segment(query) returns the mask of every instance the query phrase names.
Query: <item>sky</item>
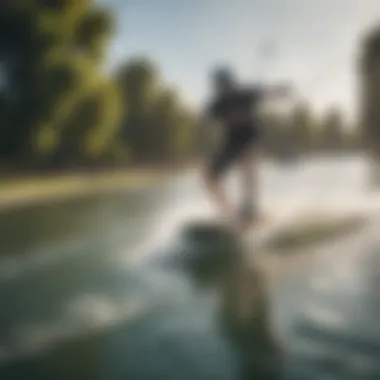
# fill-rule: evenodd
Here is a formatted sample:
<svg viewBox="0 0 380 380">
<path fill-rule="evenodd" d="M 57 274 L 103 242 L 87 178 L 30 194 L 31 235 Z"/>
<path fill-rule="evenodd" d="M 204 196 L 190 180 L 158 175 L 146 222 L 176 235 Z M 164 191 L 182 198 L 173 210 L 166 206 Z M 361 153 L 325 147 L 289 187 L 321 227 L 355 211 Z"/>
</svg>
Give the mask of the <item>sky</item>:
<svg viewBox="0 0 380 380">
<path fill-rule="evenodd" d="M 357 93 L 358 83 L 357 66 L 358 48 L 363 34 L 380 22 L 380 0 L 164 0 L 97 0 L 115 12 L 117 30 L 110 46 L 108 61 L 110 67 L 114 67 L 127 58 L 138 55 L 147 55 L 158 64 L 165 81 L 176 87 L 186 102 L 194 107 L 201 106 L 208 93 L 210 69 L 216 65 L 227 64 L 235 70 L 241 80 L 254 83 L 257 79 L 262 82 L 290 81 L 300 97 L 308 100 L 318 113 L 331 106 L 342 107 L 349 118 L 355 118 L 357 113 Z"/>
</svg>

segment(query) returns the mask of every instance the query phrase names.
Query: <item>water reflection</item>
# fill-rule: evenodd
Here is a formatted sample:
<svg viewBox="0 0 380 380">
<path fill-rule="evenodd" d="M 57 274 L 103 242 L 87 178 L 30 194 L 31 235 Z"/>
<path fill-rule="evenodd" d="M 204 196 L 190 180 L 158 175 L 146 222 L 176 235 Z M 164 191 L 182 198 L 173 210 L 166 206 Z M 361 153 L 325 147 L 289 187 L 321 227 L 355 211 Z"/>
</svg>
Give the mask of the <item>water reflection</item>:
<svg viewBox="0 0 380 380">
<path fill-rule="evenodd" d="M 133 378 L 150 379 L 161 377 L 167 378 L 236 379 L 240 374 L 242 365 L 241 358 L 246 350 L 239 354 L 236 346 L 242 347 L 237 317 L 233 313 L 231 293 L 237 274 L 233 270 L 234 282 L 228 268 L 239 255 L 237 242 L 229 244 L 230 260 L 225 260 L 221 267 L 215 252 L 221 248 L 220 244 L 206 247 L 201 256 L 197 255 L 200 246 L 193 246 L 185 254 L 174 247 L 164 255 L 155 255 L 157 260 L 134 265 L 128 269 L 111 267 L 104 253 L 105 245 L 91 251 L 92 262 L 88 260 L 88 253 L 78 255 L 75 263 L 69 260 L 44 272 L 44 276 L 32 275 L 20 277 L 17 282 L 3 287 L 1 294 L 5 309 L 1 316 L 2 340 L 6 350 L 8 364 L 2 372 L 5 378 L 22 378 L 27 373 L 29 379 L 50 379 L 57 372 L 64 379 L 98 378 L 103 379 Z M 224 292 L 220 293 L 220 285 L 214 288 L 215 282 L 206 281 L 205 288 L 199 288 L 194 281 L 194 270 L 206 265 L 216 282 L 224 284 Z M 228 302 L 229 318 L 220 319 L 220 309 Z M 189 257 L 199 262 L 195 267 L 189 265 Z M 264 337 L 261 328 L 260 335 L 262 344 Z M 216 265 L 216 270 L 211 269 L 211 265 Z M 172 265 L 175 261 L 183 265 Z M 227 335 L 226 325 L 230 327 Z M 205 260 L 212 254 L 211 260 Z M 235 347 L 231 340 L 235 338 Z M 224 277 L 229 276 L 229 283 Z"/>
<path fill-rule="evenodd" d="M 0 217 L 1 242 L 0 291 L 0 379 L 148 379 L 159 378 L 236 379 L 240 377 L 269 378 L 268 366 L 273 369 L 284 368 L 281 379 L 379 379 L 378 359 L 380 355 L 377 317 L 379 313 L 378 280 L 378 224 L 375 220 L 371 234 L 364 231 L 354 239 L 308 254 L 288 271 L 279 271 L 275 277 L 264 278 L 252 268 L 231 277 L 223 270 L 224 281 L 216 281 L 212 287 L 199 287 L 185 271 L 187 262 L 183 256 L 175 263 L 163 260 L 170 251 L 150 251 L 146 261 L 128 262 L 137 242 L 149 243 L 146 238 L 157 223 L 164 228 L 156 230 L 158 239 L 189 218 L 190 211 L 204 206 L 195 190 L 194 180 L 187 180 L 137 193 L 96 197 L 15 211 Z M 330 193 L 322 185 L 334 181 L 338 191 L 328 198 L 334 207 L 352 202 L 362 191 L 357 169 L 341 164 L 300 167 L 297 173 L 282 175 L 270 172 L 264 182 L 273 186 L 266 193 L 265 202 L 281 193 L 285 198 L 275 201 L 288 207 L 287 197 L 291 195 L 320 207 L 322 198 Z M 284 350 L 283 363 L 274 355 L 279 345 Z M 369 197 L 361 200 L 370 208 Z M 259 377 L 258 370 L 268 371 Z"/>
</svg>

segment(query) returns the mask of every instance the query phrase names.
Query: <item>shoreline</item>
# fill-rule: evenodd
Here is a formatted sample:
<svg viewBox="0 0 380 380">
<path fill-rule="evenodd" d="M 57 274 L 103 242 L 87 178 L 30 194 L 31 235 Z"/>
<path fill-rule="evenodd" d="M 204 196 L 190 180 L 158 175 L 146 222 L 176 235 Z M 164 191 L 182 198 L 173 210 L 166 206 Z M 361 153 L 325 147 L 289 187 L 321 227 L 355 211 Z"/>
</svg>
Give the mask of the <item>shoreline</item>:
<svg viewBox="0 0 380 380">
<path fill-rule="evenodd" d="M 41 175 L 31 176 L 27 178 L 12 179 L 10 180 L 4 179 L 0 184 L 0 213 L 5 212 L 18 207 L 26 207 L 35 203 L 43 203 L 71 199 L 88 195 L 95 195 L 117 190 L 139 190 L 158 183 L 181 172 L 177 169 L 141 169 L 133 170 L 128 170 L 110 171 L 91 173 L 69 173 L 45 176 Z"/>
</svg>

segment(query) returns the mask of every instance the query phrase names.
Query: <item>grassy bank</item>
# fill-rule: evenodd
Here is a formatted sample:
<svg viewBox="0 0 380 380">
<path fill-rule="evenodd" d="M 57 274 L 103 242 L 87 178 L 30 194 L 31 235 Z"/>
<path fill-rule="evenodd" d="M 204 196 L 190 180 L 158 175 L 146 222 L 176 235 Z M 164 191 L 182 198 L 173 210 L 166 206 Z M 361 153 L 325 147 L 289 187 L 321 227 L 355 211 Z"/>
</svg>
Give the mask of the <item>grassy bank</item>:
<svg viewBox="0 0 380 380">
<path fill-rule="evenodd" d="M 14 179 L 9 179 L 3 178 L 0 182 L 0 210 L 6 209 L 16 206 L 25 205 L 34 202 L 41 202 L 79 196 L 89 194 L 94 194 L 113 190 L 124 189 L 136 189 L 148 187 L 154 184 L 170 175 L 174 174 L 173 170 L 156 169 L 152 170 L 144 169 L 119 171 L 85 174 L 81 173 L 75 174 L 70 173 L 66 174 L 43 176 L 30 176 L 26 178 Z"/>
</svg>

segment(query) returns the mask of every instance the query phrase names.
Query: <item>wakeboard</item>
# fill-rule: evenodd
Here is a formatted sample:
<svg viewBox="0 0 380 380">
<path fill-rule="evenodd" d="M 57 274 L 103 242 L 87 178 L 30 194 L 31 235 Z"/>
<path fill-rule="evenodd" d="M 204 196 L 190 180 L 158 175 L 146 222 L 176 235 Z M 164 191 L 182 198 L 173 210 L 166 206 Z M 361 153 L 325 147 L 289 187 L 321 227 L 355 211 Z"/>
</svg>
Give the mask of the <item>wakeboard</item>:
<svg viewBox="0 0 380 380">
<path fill-rule="evenodd" d="M 269 227 L 274 220 L 269 214 L 261 214 L 248 223 L 241 224 L 234 222 L 224 220 L 219 218 L 206 220 L 193 221 L 184 225 L 182 229 L 182 235 L 186 240 L 199 241 L 209 241 L 223 235 L 233 236 L 240 239 L 251 236 L 254 236 L 256 232 L 259 232 Z"/>
</svg>

